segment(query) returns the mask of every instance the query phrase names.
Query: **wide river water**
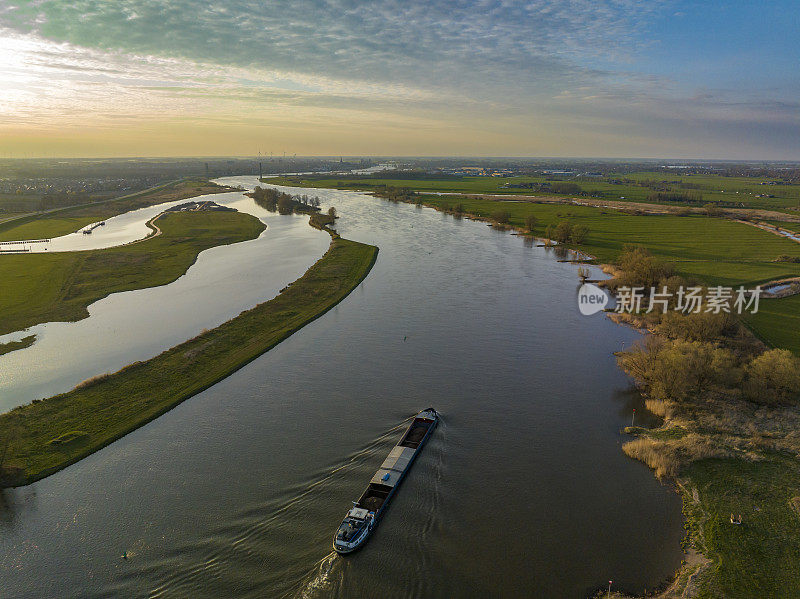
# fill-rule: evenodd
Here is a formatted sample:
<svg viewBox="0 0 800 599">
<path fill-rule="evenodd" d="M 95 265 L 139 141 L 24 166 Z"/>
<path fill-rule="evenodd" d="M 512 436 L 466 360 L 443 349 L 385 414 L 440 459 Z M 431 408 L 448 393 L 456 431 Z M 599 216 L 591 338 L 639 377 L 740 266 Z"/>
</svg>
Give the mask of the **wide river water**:
<svg viewBox="0 0 800 599">
<path fill-rule="evenodd" d="M 577 312 L 577 266 L 559 262 L 554 252 L 485 225 L 405 204 L 395 204 L 353 192 L 302 190 L 337 208 L 341 235 L 381 247 L 371 275 L 341 304 L 235 374 L 88 458 L 31 486 L 0 492 L 0 597 L 580 597 L 614 579 L 614 587 L 640 592 L 667 580 L 680 564 L 683 529 L 679 497 L 619 450 L 634 407 L 640 424 L 645 410 L 611 354 L 639 336 L 599 315 L 586 317 Z M 62 351 L 41 355 L 60 364 L 56 374 L 36 378 L 42 363 L 31 364 L 1 391 L 11 405 L 39 391 L 68 388 L 74 381 L 149 355 L 268 297 L 320 256 L 329 240 L 299 217 L 263 216 L 270 227 L 259 240 L 206 251 L 184 277 L 164 287 L 115 295 L 92 306 L 83 328 L 42 337 L 33 347 L 6 355 L 20 357 L 40 344 Z M 444 416 L 365 549 L 344 559 L 330 552 L 333 532 L 415 412 L 432 405 Z M 255 177 L 235 177 L 222 181 L 254 187 Z M 150 321 L 161 308 L 170 310 L 168 318 Z M 99 345 L 94 351 L 84 337 L 91 331 Z M 118 346 L 114 360 L 104 358 L 112 346 Z M 75 346 L 83 348 L 79 360 L 71 356 Z M 265 246 L 272 234 L 282 241 Z"/>
</svg>

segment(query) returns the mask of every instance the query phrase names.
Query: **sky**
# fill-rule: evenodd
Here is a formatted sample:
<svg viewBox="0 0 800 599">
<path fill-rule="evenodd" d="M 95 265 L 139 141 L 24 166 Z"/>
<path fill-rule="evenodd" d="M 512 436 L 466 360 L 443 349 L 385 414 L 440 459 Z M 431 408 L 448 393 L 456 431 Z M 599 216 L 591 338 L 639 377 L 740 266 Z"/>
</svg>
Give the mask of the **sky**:
<svg viewBox="0 0 800 599">
<path fill-rule="evenodd" d="M 545 156 L 768 160 L 800 160 L 800 3 L 795 0 L 754 1 L 609 0 L 375 0 L 366 3 L 353 0 L 0 0 L 0 157 L 171 156 L 284 154 L 343 156 Z"/>
</svg>

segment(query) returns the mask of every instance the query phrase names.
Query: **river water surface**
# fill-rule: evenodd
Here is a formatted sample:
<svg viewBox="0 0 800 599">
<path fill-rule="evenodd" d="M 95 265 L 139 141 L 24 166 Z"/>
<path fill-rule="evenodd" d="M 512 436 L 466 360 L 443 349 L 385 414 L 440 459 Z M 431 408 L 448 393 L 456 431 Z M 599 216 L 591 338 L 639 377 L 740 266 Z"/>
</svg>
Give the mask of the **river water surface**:
<svg viewBox="0 0 800 599">
<path fill-rule="evenodd" d="M 330 239 L 307 225 L 308 216 L 285 217 L 266 211 L 240 192 L 199 196 L 261 218 L 268 227 L 258 239 L 204 251 L 185 275 L 169 285 L 114 294 L 89 306 L 89 318 L 75 322 L 51 322 L 0 337 L 0 344 L 35 333 L 37 340 L 32 346 L 0 356 L 0 411 L 68 390 L 87 378 L 108 372 L 114 372 L 135 361 L 148 359 L 169 348 L 197 335 L 204 329 L 215 327 L 245 310 L 276 295 L 279 290 L 302 275 L 327 249 Z M 70 240 L 83 244 L 85 237 L 93 237 L 96 249 L 144 238 L 150 231 L 144 224 L 165 209 L 188 201 L 181 200 L 134 211 L 109 219 L 99 236 L 68 235 L 51 241 L 70 248 Z"/>
<path fill-rule="evenodd" d="M 582 597 L 613 579 L 615 586 L 640 592 L 666 580 L 680 565 L 681 514 L 679 496 L 657 482 L 646 467 L 622 455 L 620 429 L 645 410 L 611 355 L 638 335 L 599 316 L 586 317 L 577 312 L 577 266 L 558 262 L 555 253 L 484 225 L 404 204 L 394 204 L 352 192 L 304 190 L 337 207 L 341 235 L 380 246 L 378 261 L 368 278 L 337 307 L 237 373 L 92 456 L 40 482 L 0 494 L 0 577 L 3 597 Z M 331 554 L 331 535 L 414 413 L 432 405 L 444 416 L 366 548 L 346 559 Z M 211 285 L 195 294 L 214 302 L 233 301 L 253 277 L 271 278 L 270 261 L 239 264 L 248 256 L 220 248 L 220 260 L 236 273 L 227 286 Z M 290 252 L 313 262 L 320 248 L 300 245 Z M 255 177 L 225 179 L 254 186 Z"/>
</svg>

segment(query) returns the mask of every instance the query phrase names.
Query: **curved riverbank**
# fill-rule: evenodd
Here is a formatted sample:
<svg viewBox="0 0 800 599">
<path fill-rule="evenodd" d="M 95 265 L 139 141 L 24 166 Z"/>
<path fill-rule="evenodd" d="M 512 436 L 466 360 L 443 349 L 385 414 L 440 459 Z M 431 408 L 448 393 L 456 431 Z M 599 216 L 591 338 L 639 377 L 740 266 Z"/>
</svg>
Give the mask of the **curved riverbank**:
<svg viewBox="0 0 800 599">
<path fill-rule="evenodd" d="M 255 239 L 267 228 L 257 217 L 237 212 L 183 212 L 166 215 L 159 220 L 163 235 L 149 235 L 144 243 L 91 251 L 8 255 L 0 258 L 0 279 L 8 283 L 7 292 L 0 297 L 0 335 L 24 329 L 40 323 L 58 321 L 76 321 L 88 316 L 87 306 L 113 293 L 168 284 L 183 275 L 196 262 L 198 254 L 209 248 Z"/>
<path fill-rule="evenodd" d="M 191 198 L 197 196 L 229 192 L 231 188 L 203 180 L 178 180 L 128 195 L 103 201 L 60 208 L 4 221 L 0 224 L 0 247 L 7 241 L 28 239 L 55 238 L 72 234 L 89 224 L 104 220 L 149 206 Z"/>
<path fill-rule="evenodd" d="M 276 297 L 245 312 L 216 328 L 168 350 L 150 360 L 132 364 L 116 373 L 90 379 L 67 393 L 19 407 L 0 416 L 0 429 L 5 437 L 3 444 L 7 449 L 0 473 L 0 486 L 20 486 L 39 480 L 89 455 L 159 416 L 193 395 L 215 384 L 279 343 L 338 304 L 367 276 L 377 257 L 378 247 L 335 238 L 326 254 L 301 277 Z"/>
<path fill-rule="evenodd" d="M 34 343 L 36 339 L 36 335 L 27 335 L 21 339 L 4 343 L 0 343 L 0 355 L 28 347 Z"/>
<path fill-rule="evenodd" d="M 629 426 L 623 431 L 631 437 L 621 445 L 624 453 L 648 465 L 659 478 L 675 480 L 683 501 L 690 552 L 673 585 L 658 597 L 697 597 L 699 589 L 714 589 L 713 597 L 783 597 L 800 593 L 799 553 L 794 550 L 800 527 L 788 498 L 799 497 L 800 446 L 795 435 L 800 425 L 800 360 L 788 351 L 765 347 L 735 316 L 702 305 L 696 313 L 671 310 L 665 313 L 611 314 L 613 322 L 632 325 L 648 333 L 643 344 L 617 354 L 619 365 L 636 383 L 648 409 L 664 419 L 655 428 Z M 675 288 L 689 284 L 670 274 L 672 269 L 640 248 L 627 251 L 613 268 L 612 288 L 622 285 L 660 288 L 667 276 Z M 731 514 L 743 519 L 745 526 L 738 526 Z M 762 548 L 767 546 L 775 548 L 767 555 Z M 654 277 L 653 286 L 644 276 Z"/>
<path fill-rule="evenodd" d="M 628 589 L 651 588 L 677 569 L 682 528 L 679 497 L 658 483 L 645 467 L 619 452 L 619 430 L 630 421 L 631 398 L 625 376 L 613 367 L 612 352 L 638 335 L 600 316 L 584 317 L 566 299 L 575 294 L 577 265 L 559 263 L 554 251 L 477 223 L 410 206 L 377 201 L 356 193 L 321 191 L 323 211 L 334 205 L 342 216 L 335 225 L 342 237 L 382 248 L 369 277 L 336 308 L 229 377 L 83 460 L 34 484 L 0 492 L 0 518 L 16 522 L 0 539 L 3 585 L 14 594 L 228 597 L 377 594 L 403 598 L 411 588 L 424 597 L 539 594 L 579 599 L 606 576 L 625 582 Z M 121 302 L 111 318 L 97 320 L 100 312 L 111 314 L 101 303 L 89 311 L 102 328 L 80 329 L 80 336 L 108 346 L 104 332 L 121 320 L 151 322 L 159 330 L 213 300 L 242 306 L 223 320 L 159 346 L 169 348 L 250 308 L 238 289 L 270 277 L 277 282 L 273 291 L 260 285 L 257 296 L 266 299 L 303 274 L 328 247 L 330 238 L 309 227 L 305 218 L 264 214 L 270 231 L 257 240 L 202 253 L 198 266 L 217 254 L 219 270 L 231 269 L 249 255 L 249 267 L 232 278 L 213 278 L 213 287 L 195 285 L 189 294 L 156 294 L 181 284 L 113 296 L 109 300 L 140 297 L 171 312 L 168 320 L 157 321 Z M 433 402 L 448 416 L 404 493 L 367 551 L 354 560 L 331 559 L 318 571 L 342 512 L 388 452 L 392 425 Z M 314 257 L 288 279 L 273 277 L 282 257 L 296 259 L 307 239 Z M 154 356 L 160 349 L 109 366 L 96 366 L 57 392 L 24 395 L 28 398 L 52 396 L 93 375 Z M 75 335 L 76 325 L 64 325 L 61 348 Z M 194 267 L 186 277 L 208 281 L 206 270 Z M 253 187 L 256 177 L 220 182 Z M 508 513 L 516 514 L 514 530 L 507 530 Z M 250 198 L 230 205 L 246 211 Z M 128 328 L 113 337 L 129 342 Z M 82 442 L 72 435 L 61 441 Z"/>
</svg>

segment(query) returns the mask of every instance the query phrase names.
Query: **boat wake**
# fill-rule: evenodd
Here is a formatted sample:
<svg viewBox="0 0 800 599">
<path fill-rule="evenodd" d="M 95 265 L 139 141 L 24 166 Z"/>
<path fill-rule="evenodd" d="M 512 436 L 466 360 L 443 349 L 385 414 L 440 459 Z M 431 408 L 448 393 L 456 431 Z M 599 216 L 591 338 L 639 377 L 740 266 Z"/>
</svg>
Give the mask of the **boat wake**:
<svg viewBox="0 0 800 599">
<path fill-rule="evenodd" d="M 336 579 L 342 579 L 333 575 L 338 561 L 340 562 L 336 553 L 332 551 L 327 555 L 314 566 L 308 580 L 302 584 L 299 592 L 290 594 L 301 599 L 313 599 L 320 596 L 330 596 L 334 588 Z"/>
<path fill-rule="evenodd" d="M 273 597 L 311 597 L 329 594 L 342 581 L 341 560 L 332 552 L 327 554 L 332 533 L 343 506 L 348 503 L 343 494 L 343 481 L 364 480 L 356 472 L 369 472 L 377 458 L 414 416 L 400 422 L 337 463 L 311 477 L 311 481 L 299 484 L 281 491 L 272 499 L 239 512 L 204 538 L 184 543 L 168 554 L 146 564 L 137 564 L 107 592 L 115 596 L 145 596 L 153 598 L 180 597 L 262 597 L 265 587 Z M 140 553 L 137 557 L 144 560 L 147 553 Z"/>
</svg>

